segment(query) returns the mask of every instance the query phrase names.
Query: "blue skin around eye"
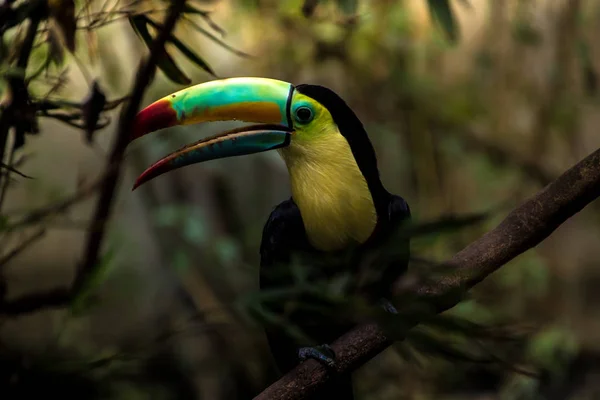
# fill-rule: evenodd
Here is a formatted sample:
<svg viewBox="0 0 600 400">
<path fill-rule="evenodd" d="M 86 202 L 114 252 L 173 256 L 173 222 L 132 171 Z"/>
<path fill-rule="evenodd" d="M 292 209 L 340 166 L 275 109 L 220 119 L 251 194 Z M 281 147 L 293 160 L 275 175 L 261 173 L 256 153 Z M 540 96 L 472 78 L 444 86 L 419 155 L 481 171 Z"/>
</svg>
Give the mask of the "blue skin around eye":
<svg viewBox="0 0 600 400">
<path fill-rule="evenodd" d="M 309 102 L 304 101 L 300 101 L 293 104 L 292 109 L 291 111 L 295 121 L 301 123 L 307 123 L 313 120 L 315 115 L 315 111 L 313 107 Z M 297 118 L 296 113 L 298 109 L 302 108 L 304 107 L 309 109 L 312 113 L 312 115 L 310 119 L 306 121 L 300 120 Z"/>
</svg>

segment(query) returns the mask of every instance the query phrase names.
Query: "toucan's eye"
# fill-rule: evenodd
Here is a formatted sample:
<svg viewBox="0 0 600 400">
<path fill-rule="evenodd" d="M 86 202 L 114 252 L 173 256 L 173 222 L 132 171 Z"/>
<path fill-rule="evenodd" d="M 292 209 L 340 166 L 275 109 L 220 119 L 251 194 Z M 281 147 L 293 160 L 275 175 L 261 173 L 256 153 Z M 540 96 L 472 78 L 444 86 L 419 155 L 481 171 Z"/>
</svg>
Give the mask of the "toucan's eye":
<svg viewBox="0 0 600 400">
<path fill-rule="evenodd" d="M 311 109 L 307 107 L 299 107 L 295 112 L 296 118 L 298 122 L 305 123 L 310 122 L 313 118 L 313 113 Z"/>
</svg>

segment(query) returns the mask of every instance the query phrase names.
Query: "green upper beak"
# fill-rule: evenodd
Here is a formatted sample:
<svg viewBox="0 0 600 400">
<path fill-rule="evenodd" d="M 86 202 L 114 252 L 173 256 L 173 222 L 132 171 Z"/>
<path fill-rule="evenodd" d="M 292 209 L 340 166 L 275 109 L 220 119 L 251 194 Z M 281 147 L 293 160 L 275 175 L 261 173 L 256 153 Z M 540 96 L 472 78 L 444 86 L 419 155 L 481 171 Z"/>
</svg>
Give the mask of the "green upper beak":
<svg viewBox="0 0 600 400">
<path fill-rule="evenodd" d="M 140 175 L 136 181 L 134 188 L 166 172 L 192 164 L 227 157 L 256 153 L 287 146 L 293 131 L 290 113 L 290 107 L 294 86 L 286 82 L 263 78 L 230 78 L 196 85 L 167 96 L 155 102 L 139 112 L 135 121 L 131 141 L 147 134 L 167 127 L 205 122 L 235 120 L 263 124 L 233 130 L 187 145 L 156 162 Z"/>
</svg>

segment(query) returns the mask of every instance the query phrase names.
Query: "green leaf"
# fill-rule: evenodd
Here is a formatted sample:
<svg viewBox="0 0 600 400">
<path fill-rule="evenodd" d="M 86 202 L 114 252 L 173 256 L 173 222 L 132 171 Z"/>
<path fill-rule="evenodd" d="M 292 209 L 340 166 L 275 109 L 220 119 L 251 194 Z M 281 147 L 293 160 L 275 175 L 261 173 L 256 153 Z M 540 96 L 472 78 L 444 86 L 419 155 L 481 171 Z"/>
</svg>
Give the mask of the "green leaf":
<svg viewBox="0 0 600 400">
<path fill-rule="evenodd" d="M 224 238 L 219 240 L 215 244 L 215 249 L 218 256 L 219 260 L 222 265 L 232 265 L 235 260 L 239 255 L 239 251 L 240 251 L 238 243 L 230 238 Z"/>
<path fill-rule="evenodd" d="M 196 14 L 206 17 L 209 15 L 209 12 L 204 10 L 200 10 L 186 3 L 183 9 L 182 14 L 188 13 L 192 14 Z"/>
<path fill-rule="evenodd" d="M 208 236 L 204 223 L 203 219 L 198 216 L 193 216 L 191 217 L 183 217 L 181 222 L 184 226 L 183 234 L 186 240 L 193 244 L 200 244 L 206 241 Z"/>
<path fill-rule="evenodd" d="M 48 0 L 47 3 L 50 14 L 56 23 L 63 37 L 66 47 L 71 53 L 75 52 L 76 44 L 76 39 L 77 21 L 75 13 L 75 2 L 72 0 Z"/>
<path fill-rule="evenodd" d="M 200 15 L 211 28 L 216 31 L 222 36 L 225 36 L 225 31 L 210 18 L 208 11 L 200 10 L 188 4 L 185 4 L 183 14 L 191 14 Z"/>
<path fill-rule="evenodd" d="M 428 0 L 429 10 L 431 15 L 433 19 L 439 23 L 446 34 L 449 40 L 454 43 L 458 38 L 458 32 L 454 16 L 450 7 L 449 0 Z"/>
<path fill-rule="evenodd" d="M 33 179 L 33 178 L 17 170 L 9 165 L 6 164 L 2 162 L 0 162 L 0 169 L 5 169 L 22 177 L 29 179 Z"/>
<path fill-rule="evenodd" d="M 554 373 L 559 373 L 572 358 L 576 355 L 579 346 L 574 335 L 568 330 L 562 327 L 556 326 L 539 333 L 529 344 L 528 355 L 535 364 L 549 370 Z"/>
<path fill-rule="evenodd" d="M 190 23 L 193 29 L 202 34 L 225 49 L 241 57 L 252 57 L 251 55 L 242 51 L 232 47 L 199 25 L 193 20 L 187 19 L 187 22 Z"/>
<path fill-rule="evenodd" d="M 213 76 L 217 77 L 214 72 L 210 66 L 199 56 L 179 40 L 172 36 L 169 39 L 188 59 L 194 63 L 199 67 Z"/>
<path fill-rule="evenodd" d="M 176 83 L 186 85 L 191 83 L 191 79 L 184 74 L 174 61 L 167 51 L 163 49 L 163 53 L 159 58 L 157 66 L 171 80 Z M 135 31 L 142 39 L 148 48 L 151 48 L 151 44 L 153 40 L 147 26 L 149 19 L 144 15 L 136 15 L 129 18 L 130 23 Z"/>
<path fill-rule="evenodd" d="M 346 14 L 348 15 L 352 15 L 356 14 L 358 7 L 358 0 L 337 0 L 337 4 L 340 9 Z"/>
<path fill-rule="evenodd" d="M 6 230 L 9 225 L 9 220 L 7 216 L 1 215 L 0 216 L 0 232 Z"/>
<path fill-rule="evenodd" d="M 474 323 L 485 324 L 489 324 L 493 322 L 494 316 L 490 309 L 479 303 L 476 300 L 471 299 L 460 302 L 449 312 L 452 317 L 467 319 Z"/>
<path fill-rule="evenodd" d="M 512 376 L 508 377 L 507 381 L 500 390 L 500 399 L 539 399 L 539 379 L 534 378 L 517 374 L 513 374 Z"/>
<path fill-rule="evenodd" d="M 173 257 L 173 267 L 177 273 L 185 273 L 189 268 L 191 264 L 189 256 L 184 250 L 180 249 L 176 251 Z"/>
<path fill-rule="evenodd" d="M 202 69 L 214 76 L 216 76 L 212 69 L 204 60 L 178 39 L 172 35 L 167 39 L 180 50 L 182 54 L 186 56 L 190 60 Z M 162 29 L 161 25 L 150 19 L 146 18 L 148 23 L 157 29 Z"/>
<path fill-rule="evenodd" d="M 159 207 L 158 207 L 154 214 L 154 220 L 157 225 L 161 227 L 172 227 L 178 224 L 182 213 L 180 207 L 175 205 L 164 205 Z"/>
<path fill-rule="evenodd" d="M 26 20 L 32 13 L 37 6 L 37 2 L 22 2 L 14 8 L 13 8 L 12 12 L 8 13 L 6 20 L 7 21 L 3 21 L 3 28 L 4 32 L 11 28 L 20 24 Z M 3 5 L 5 4 L 3 1 Z"/>
<path fill-rule="evenodd" d="M 25 76 L 25 71 L 23 68 L 13 67 L 8 67 L 8 68 L 0 70 L 0 77 L 7 78 L 24 78 Z"/>
<path fill-rule="evenodd" d="M 515 40 L 519 43 L 523 45 L 530 46 L 538 46 L 542 43 L 543 39 L 542 35 L 539 30 L 532 25 L 529 21 L 522 19 L 516 21 L 512 29 L 512 35 Z"/>
<path fill-rule="evenodd" d="M 91 295 L 102 283 L 105 279 L 113 263 L 116 253 L 115 248 L 109 248 L 107 252 L 102 256 L 99 262 L 88 275 L 80 290 L 71 302 L 70 311 L 72 315 L 79 315 L 95 302 L 94 301 Z"/>
</svg>

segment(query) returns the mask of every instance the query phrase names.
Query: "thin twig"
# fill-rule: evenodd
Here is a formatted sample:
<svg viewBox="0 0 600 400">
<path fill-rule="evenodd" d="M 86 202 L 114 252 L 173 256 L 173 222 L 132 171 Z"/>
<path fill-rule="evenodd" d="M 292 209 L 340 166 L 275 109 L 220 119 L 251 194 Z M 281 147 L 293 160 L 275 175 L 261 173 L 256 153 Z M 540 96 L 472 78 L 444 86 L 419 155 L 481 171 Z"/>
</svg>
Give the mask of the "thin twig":
<svg viewBox="0 0 600 400">
<path fill-rule="evenodd" d="M 512 211 L 497 227 L 466 247 L 444 264 L 448 273 L 434 282 L 423 284 L 409 290 L 413 300 L 400 309 L 400 315 L 412 312 L 411 318 L 402 319 L 404 335 L 423 319 L 451 308 L 461 301 L 466 292 L 509 261 L 540 243 L 551 234 L 563 223 L 581 210 L 600 195 L 600 150 L 597 150 L 562 175 L 534 196 Z M 353 371 L 391 345 L 392 341 L 377 323 L 364 323 L 336 340 L 332 345 L 336 358 L 335 371 L 329 371 L 316 360 L 305 361 L 269 387 L 254 399 L 258 400 L 274 399 L 289 400 L 306 398 L 323 386 L 335 375 Z M 403 340 L 403 335 L 395 335 L 394 340 Z M 407 293 L 396 293 L 403 296 Z"/>
<path fill-rule="evenodd" d="M 49 113 L 45 112 L 40 114 L 40 117 L 51 118 L 55 119 L 68 125 L 78 129 L 85 129 L 86 127 L 85 123 L 83 120 L 83 115 L 79 114 L 53 113 Z M 94 130 L 99 130 L 104 128 L 108 126 L 111 121 L 109 117 L 105 115 L 100 116 L 102 119 L 99 118 L 94 127 Z"/>
<path fill-rule="evenodd" d="M 8 156 L 8 163 L 4 165 L 4 163 L 0 157 L 0 164 L 2 167 L 0 170 L 0 178 L 1 183 L 0 190 L 0 212 L 1 210 L 9 187 L 10 181 L 10 173 L 16 173 L 23 176 L 23 174 L 19 172 L 11 166 L 14 160 L 15 145 L 13 140 L 13 144 Z M 2 171 L 3 168 L 6 171 Z"/>
<path fill-rule="evenodd" d="M 83 186 L 76 192 L 72 195 L 57 203 L 54 203 L 40 208 L 29 213 L 17 221 L 10 224 L 5 230 L 6 233 L 10 233 L 18 229 L 38 223 L 51 215 L 59 214 L 65 211 L 75 204 L 86 199 L 94 193 L 100 186 L 103 181 L 102 177 L 88 184 Z"/>
<path fill-rule="evenodd" d="M 34 243 L 40 239 L 45 235 L 46 231 L 44 228 L 42 228 L 28 238 L 22 242 L 7 254 L 4 257 L 0 258 L 0 267 L 5 265 L 15 257 Z"/>
<path fill-rule="evenodd" d="M 5 169 L 10 173 L 14 173 L 24 178 L 29 179 L 33 179 L 33 177 L 27 175 L 19 171 L 13 166 L 14 164 L 11 159 L 10 162 L 11 160 L 10 164 L 11 165 L 0 162 L 0 169 Z"/>
</svg>

